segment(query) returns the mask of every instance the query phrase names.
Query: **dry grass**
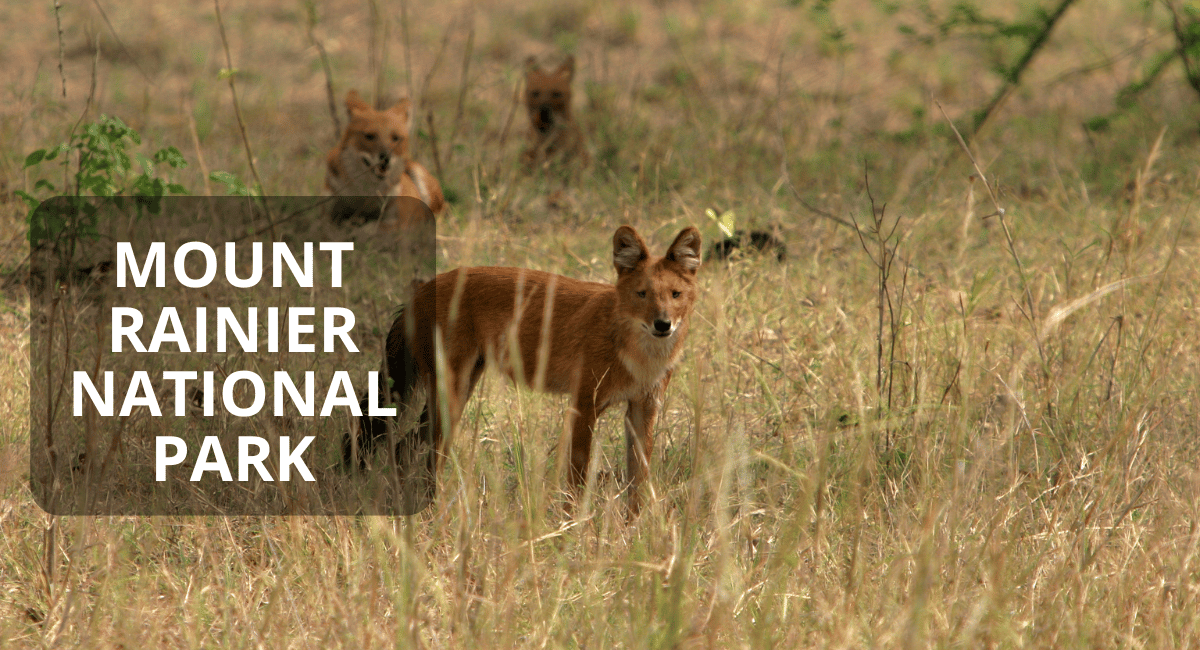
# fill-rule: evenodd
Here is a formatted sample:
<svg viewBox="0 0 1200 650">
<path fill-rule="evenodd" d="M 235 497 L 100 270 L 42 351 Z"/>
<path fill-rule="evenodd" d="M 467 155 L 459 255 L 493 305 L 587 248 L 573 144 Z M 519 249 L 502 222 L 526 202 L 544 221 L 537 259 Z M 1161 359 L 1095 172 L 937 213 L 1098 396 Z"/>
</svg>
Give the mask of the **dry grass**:
<svg viewBox="0 0 1200 650">
<path fill-rule="evenodd" d="M 706 267 L 687 356 L 669 391 L 652 464 L 653 504 L 628 526 L 617 494 L 622 454 L 615 414 L 601 419 L 596 485 L 578 518 L 564 518 L 555 457 L 564 401 L 518 391 L 491 375 L 470 404 L 433 508 L 413 518 L 50 518 L 27 492 L 28 312 L 20 287 L 7 284 L 0 305 L 0 402 L 12 416 L 0 424 L 0 647 L 174 647 L 1196 647 L 1200 641 L 1200 375 L 1196 97 L 1177 79 L 1166 79 L 1106 132 L 1087 133 L 1077 125 L 1112 108 L 1112 96 L 1138 71 L 1138 57 L 1116 57 L 1145 35 L 1139 3 L 1080 3 L 972 148 L 999 190 L 1007 234 L 931 99 L 957 118 L 980 106 L 1000 83 L 986 68 L 1002 48 L 960 38 L 920 47 L 895 31 L 899 21 L 922 25 L 915 10 L 887 17 L 875 2 L 835 2 L 830 17 L 782 3 L 545 3 L 532 9 L 496 2 L 409 7 L 406 49 L 397 5 L 380 12 L 390 20 L 385 92 L 422 91 L 417 126 L 432 112 L 453 207 L 438 229 L 442 264 L 519 264 L 601 281 L 612 278 L 609 243 L 614 227 L 631 222 L 658 248 L 685 223 L 715 235 L 704 209 L 735 210 L 741 226 L 779 226 L 791 253 L 786 264 L 754 258 Z M 145 1 L 103 5 L 119 41 L 91 3 L 64 7 L 67 101 L 61 99 L 54 15 L 46 5 L 8 3 L 0 21 L 21 26 L 0 43 L 7 78 L 0 116 L 4 265 L 9 270 L 24 257 L 20 206 L 8 193 L 33 184 L 20 170 L 24 153 L 63 139 L 85 107 L 97 39 L 101 48 L 92 114 L 114 113 L 146 135 L 147 149 L 173 144 L 195 162 L 191 125 L 208 167 L 250 177 L 225 82 L 217 78 L 225 59 L 210 4 L 159 5 Z M 267 193 L 316 194 L 331 131 L 324 76 L 301 3 L 222 3 L 250 143 Z M 564 48 L 577 54 L 579 112 L 592 146 L 593 166 L 561 195 L 562 179 L 517 174 L 524 115 L 504 130 L 524 58 Z M 370 91 L 368 4 L 318 2 L 315 34 L 330 57 L 336 92 Z M 781 182 L 781 160 L 807 204 L 871 224 L 863 170 L 901 244 L 887 287 L 854 232 L 805 209 Z M 363 332 L 362 376 L 377 365 L 379 343 Z M 831 22 L 847 29 L 848 51 L 820 38 Z M 417 135 L 413 151 L 431 166 L 431 139 Z M 179 180 L 196 192 L 204 185 L 195 163 Z M 400 289 L 381 285 L 370 299 L 394 303 Z M 888 390 L 877 378 L 882 340 Z M 1082 70 L 1111 55 L 1112 66 Z"/>
</svg>

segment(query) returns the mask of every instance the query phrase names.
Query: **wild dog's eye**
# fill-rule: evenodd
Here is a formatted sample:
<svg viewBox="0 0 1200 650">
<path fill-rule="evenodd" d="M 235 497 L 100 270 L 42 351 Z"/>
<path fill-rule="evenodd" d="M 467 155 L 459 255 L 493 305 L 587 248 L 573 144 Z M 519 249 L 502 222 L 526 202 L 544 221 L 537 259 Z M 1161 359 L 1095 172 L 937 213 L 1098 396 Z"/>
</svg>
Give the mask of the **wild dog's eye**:
<svg viewBox="0 0 1200 650">
<path fill-rule="evenodd" d="M 553 91 L 552 94 L 552 98 L 557 99 L 561 99 L 563 95 L 561 91 Z"/>
<path fill-rule="evenodd" d="M 400 139 L 399 135 L 395 133 L 394 132 L 391 136 L 391 140 L 394 142 L 399 141 Z"/>
<path fill-rule="evenodd" d="M 364 137 L 367 141 L 371 141 L 375 140 L 376 136 L 374 133 L 366 133 L 365 132 Z"/>
<path fill-rule="evenodd" d="M 530 94 L 532 98 L 538 98 L 540 95 L 540 91 L 536 90 L 532 90 Z"/>
<path fill-rule="evenodd" d="M 643 290 L 644 291 L 638 291 L 636 295 L 640 298 L 645 298 L 647 292 Z"/>
<path fill-rule="evenodd" d="M 672 291 L 672 297 L 674 298 L 678 298 L 682 295 L 680 291 Z"/>
</svg>

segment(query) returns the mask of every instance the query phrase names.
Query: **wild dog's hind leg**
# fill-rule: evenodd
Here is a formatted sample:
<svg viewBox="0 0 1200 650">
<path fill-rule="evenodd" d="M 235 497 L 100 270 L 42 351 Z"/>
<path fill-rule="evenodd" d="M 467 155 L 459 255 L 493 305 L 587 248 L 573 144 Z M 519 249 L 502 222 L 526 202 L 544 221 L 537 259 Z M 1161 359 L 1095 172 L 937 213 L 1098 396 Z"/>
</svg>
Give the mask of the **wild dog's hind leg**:
<svg viewBox="0 0 1200 650">
<path fill-rule="evenodd" d="M 597 420 L 605 408 L 596 406 L 591 390 L 577 394 L 572 410 L 570 462 L 569 477 L 570 485 L 576 496 L 580 495 L 587 481 L 594 427 Z"/>
<path fill-rule="evenodd" d="M 443 387 L 434 372 L 428 379 L 429 397 L 427 401 L 427 413 L 422 417 L 429 420 L 429 437 L 439 455 L 439 468 L 443 458 L 448 451 L 450 437 L 457 429 L 466 404 L 485 369 L 485 357 L 481 354 L 462 356 L 453 360 L 453 370 L 448 369 L 445 374 Z M 441 407 L 441 396 L 440 389 L 444 389 L 446 401 L 444 413 Z M 448 420 L 443 421 L 443 415 L 448 416 Z"/>
</svg>

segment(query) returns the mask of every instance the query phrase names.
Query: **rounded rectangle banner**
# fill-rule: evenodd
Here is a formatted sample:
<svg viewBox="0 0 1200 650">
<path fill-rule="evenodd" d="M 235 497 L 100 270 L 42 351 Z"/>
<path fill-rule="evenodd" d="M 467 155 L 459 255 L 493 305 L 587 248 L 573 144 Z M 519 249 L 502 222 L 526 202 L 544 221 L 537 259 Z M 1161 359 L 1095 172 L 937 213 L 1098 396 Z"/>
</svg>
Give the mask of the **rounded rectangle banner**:
<svg viewBox="0 0 1200 650">
<path fill-rule="evenodd" d="M 433 447 L 420 444 L 416 416 L 392 405 L 387 364 L 381 364 L 388 331 L 414 286 L 435 274 L 435 220 L 422 202 L 408 197 L 232 197 L 90 198 L 62 197 L 42 203 L 34 217 L 40 234 L 30 260 L 31 339 L 30 488 L 40 507 L 58 515 L 124 515 L 411 514 L 424 508 L 433 498 Z M 363 422 L 372 427 L 371 440 L 388 437 L 395 453 L 358 454 Z"/>
</svg>

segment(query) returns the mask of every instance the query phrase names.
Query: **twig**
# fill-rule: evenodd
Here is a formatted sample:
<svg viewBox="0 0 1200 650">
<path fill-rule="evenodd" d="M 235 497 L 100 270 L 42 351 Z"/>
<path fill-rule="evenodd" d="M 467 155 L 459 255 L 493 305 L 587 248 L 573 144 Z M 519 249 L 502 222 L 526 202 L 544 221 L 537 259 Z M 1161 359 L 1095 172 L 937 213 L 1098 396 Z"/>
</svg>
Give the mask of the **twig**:
<svg viewBox="0 0 1200 650">
<path fill-rule="evenodd" d="M 183 100 L 184 106 L 184 111 L 187 115 L 189 129 L 191 137 L 197 157 L 197 161 L 201 171 L 205 196 L 212 196 L 211 186 L 209 178 L 209 171 L 203 154 L 194 116 L 194 107 L 192 101 L 185 96 Z"/>
<path fill-rule="evenodd" d="M 59 70 L 62 87 L 62 95 L 64 102 L 67 96 L 66 81 L 64 69 L 65 50 L 64 45 L 63 33 L 60 14 L 61 6 L 60 0 L 55 0 L 54 5 L 54 10 L 56 21 L 59 50 L 58 70 Z"/>
<path fill-rule="evenodd" d="M 1132 228 L 1140 210 L 1146 184 L 1151 176 L 1153 164 L 1159 156 L 1162 143 L 1168 127 L 1164 125 L 1161 129 L 1147 156 L 1143 166 L 1136 171 L 1134 182 L 1134 194 L 1131 200 L 1131 205 L 1125 223 L 1119 230 L 1127 230 Z"/>
<path fill-rule="evenodd" d="M 317 49 L 324 73 L 326 84 L 326 92 L 329 109 L 334 128 L 334 142 L 338 141 L 342 134 L 333 85 L 331 65 L 326 51 L 322 42 L 315 36 L 315 27 L 317 23 L 317 13 L 315 4 L 313 0 L 306 0 L 305 5 L 307 12 L 306 30 L 310 43 Z"/>
<path fill-rule="evenodd" d="M 368 70 L 374 80 L 373 97 L 373 106 L 377 109 L 384 109 L 384 103 L 382 83 L 384 66 L 380 43 L 381 17 L 378 0 L 368 0 L 369 11 L 368 30 Z"/>
<path fill-rule="evenodd" d="M 1019 83 L 1021 76 L 1036 54 L 1044 45 L 1048 39 L 1050 33 L 1069 7 L 1076 0 L 1062 0 L 1056 9 L 1047 15 L 1042 29 L 1030 42 L 1020 60 L 1006 73 L 1004 83 L 996 92 L 985 108 L 976 114 L 972 122 L 972 126 L 968 136 L 974 138 L 986 122 Z"/>
<path fill-rule="evenodd" d="M 420 91 L 420 104 L 423 108 L 427 106 L 426 98 L 433 79 L 439 69 L 452 34 L 457 25 L 457 18 L 446 28 L 437 53 L 423 81 Z M 418 97 L 411 97 L 411 90 L 410 96 L 416 106 Z M 407 28 L 403 30 L 407 39 Z M 406 53 L 407 51 L 407 40 L 406 42 Z"/>
<path fill-rule="evenodd" d="M 472 57 L 475 37 L 475 22 L 473 13 L 468 19 L 470 23 L 467 40 L 465 47 L 460 79 L 460 87 L 455 116 L 450 138 L 446 164 L 450 166 L 454 152 L 454 144 L 457 140 L 463 118 L 465 99 L 469 83 L 470 62 Z"/>
<path fill-rule="evenodd" d="M 242 115 L 236 91 L 235 78 L 236 70 L 233 66 L 232 59 L 220 8 L 220 0 L 213 0 L 214 4 L 216 17 L 227 63 L 226 74 L 231 93 L 234 110 L 251 173 L 255 180 L 260 198 L 265 194 L 264 187 L 255 165 L 254 158 Z M 262 200 L 261 204 L 266 211 L 270 232 L 272 239 L 276 238 L 274 222 L 268 202 Z"/>
<path fill-rule="evenodd" d="M 1018 271 L 1028 310 L 1028 315 L 1032 325 L 1036 318 L 1036 311 L 1023 263 L 1015 249 L 1015 244 L 1009 228 L 1005 219 L 1006 211 L 1000 205 L 993 189 L 969 148 L 963 137 L 953 122 L 948 116 L 939 101 L 935 100 L 935 104 L 939 109 L 955 134 L 961 147 L 971 161 L 973 166 L 986 188 L 996 210 L 993 214 L 987 215 L 984 219 L 997 216 L 1004 232 L 1009 253 L 1013 259 Z M 1040 339 L 1038 343 L 1040 353 L 1042 352 Z"/>
<path fill-rule="evenodd" d="M 511 106 L 499 136 L 498 143 L 499 148 L 503 149 L 506 142 L 516 113 L 520 103 L 521 91 L 524 84 L 523 78 L 519 77 L 517 81 L 514 85 Z"/>
<path fill-rule="evenodd" d="M 81 113 L 79 118 L 70 131 L 72 138 L 79 126 L 86 118 L 95 100 L 95 96 L 98 83 L 98 67 L 101 54 L 99 37 L 97 34 L 95 42 L 95 46 L 90 76 L 89 90 L 84 109 Z"/>
<path fill-rule="evenodd" d="M 885 414 L 890 417 L 893 405 L 896 341 L 901 329 L 901 320 L 896 313 L 902 314 L 907 282 L 907 265 L 904 274 L 897 303 L 893 303 L 889 282 L 899 243 L 894 246 L 889 245 L 895 235 L 901 219 L 896 219 L 886 235 L 882 230 L 886 217 L 886 204 L 878 209 L 869 185 L 869 174 L 864 173 L 865 186 L 871 206 L 871 239 L 878 245 L 878 252 L 874 255 L 856 220 L 854 224 L 861 246 L 877 269 L 877 370 L 876 383 L 878 412 L 882 420 Z M 890 450 L 893 445 L 891 426 L 885 426 L 885 446 Z M 886 365 L 884 350 L 885 313 L 887 317 L 889 339 Z"/>
<path fill-rule="evenodd" d="M 1184 26 L 1175 3 L 1169 0 L 1164 0 L 1164 3 L 1172 15 L 1172 26 L 1176 39 L 1177 53 L 1182 63 L 1187 81 L 1197 93 L 1200 93 L 1200 62 L 1192 56 L 1193 48 L 1197 41 L 1195 35 L 1191 35 L 1187 32 L 1194 24 Z"/>
<path fill-rule="evenodd" d="M 406 82 L 407 94 L 414 107 L 418 105 L 417 98 L 413 96 L 413 85 L 412 62 L 411 45 L 409 29 L 408 10 L 408 0 L 401 0 L 401 22 L 402 40 L 404 48 L 406 75 Z"/>
<path fill-rule="evenodd" d="M 385 95 L 385 85 L 389 50 L 388 45 L 390 34 L 390 21 L 383 19 L 381 26 L 382 33 L 380 41 L 379 64 L 376 70 L 375 88 L 376 102 L 382 102 Z M 411 80 L 408 85 L 411 94 Z M 382 109 L 384 107 L 381 103 L 378 108 Z"/>
<path fill-rule="evenodd" d="M 432 151 L 437 178 L 443 178 L 443 169 L 440 156 L 437 134 L 434 121 L 434 116 L 432 110 L 426 111 L 426 119 L 429 132 L 430 143 Z"/>
<path fill-rule="evenodd" d="M 140 66 L 139 59 L 127 47 L 119 36 L 103 8 L 99 3 L 99 0 L 93 0 L 94 5 L 100 14 L 117 44 L 121 49 L 129 60 L 139 72 L 147 83 L 151 84 L 152 80 L 149 74 Z M 59 2 L 56 0 L 56 7 Z"/>
<path fill-rule="evenodd" d="M 423 81 L 420 91 L 419 102 L 417 97 L 411 97 L 411 83 L 410 86 L 410 97 L 413 106 L 426 111 L 426 118 L 429 128 L 430 143 L 435 164 L 437 178 L 443 178 L 443 172 L 438 142 L 434 125 L 434 118 L 432 110 L 427 100 L 429 88 L 435 75 L 441 64 L 451 36 L 457 24 L 457 18 L 445 29 L 439 49 Z M 408 52 L 407 27 L 404 27 L 406 58 Z"/>
<path fill-rule="evenodd" d="M 811 205 L 805 200 L 791 181 L 786 162 L 787 156 L 786 144 L 783 144 L 783 155 L 781 159 L 781 176 L 779 184 L 787 186 L 798 203 L 807 210 L 814 214 L 854 231 L 861 236 L 861 232 L 857 224 Z M 916 272 L 918 276 L 926 277 L 925 273 L 904 256 L 898 254 L 894 248 L 888 248 L 888 254 L 896 256 L 907 268 Z M 873 234 L 867 233 L 874 238 Z M 783 140 L 781 133 L 781 141 Z"/>
</svg>

